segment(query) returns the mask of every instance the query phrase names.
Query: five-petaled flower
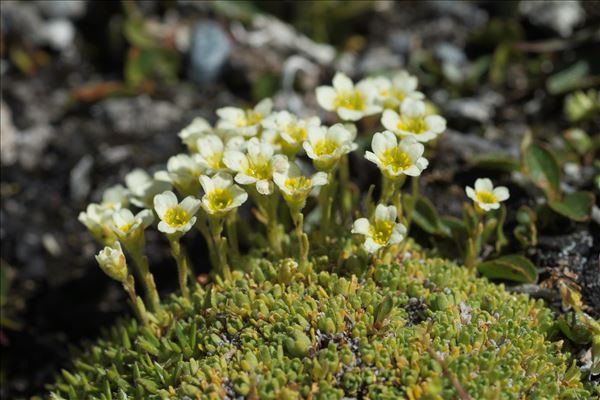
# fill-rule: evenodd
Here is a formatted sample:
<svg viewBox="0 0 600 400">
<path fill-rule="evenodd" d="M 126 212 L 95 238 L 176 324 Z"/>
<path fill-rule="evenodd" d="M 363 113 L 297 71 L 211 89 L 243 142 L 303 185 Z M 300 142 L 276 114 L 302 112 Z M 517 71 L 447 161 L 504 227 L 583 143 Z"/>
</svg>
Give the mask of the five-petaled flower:
<svg viewBox="0 0 600 400">
<path fill-rule="evenodd" d="M 187 195 L 193 195 L 199 190 L 198 177 L 203 174 L 204 170 L 205 169 L 200 161 L 200 156 L 197 154 L 189 155 L 183 153 L 170 157 L 167 163 L 167 178 L 180 193 Z"/>
<path fill-rule="evenodd" d="M 377 165 L 386 178 L 395 180 L 399 179 L 402 175 L 419 176 L 424 169 L 428 167 L 428 160 L 422 156 L 424 152 L 424 145 L 411 138 L 402 139 L 399 143 L 394 134 L 388 130 L 380 133 L 375 133 L 372 140 L 372 148 L 373 152 L 367 151 L 364 157 Z"/>
<path fill-rule="evenodd" d="M 198 150 L 197 147 L 197 140 L 202 137 L 206 135 L 211 133 L 213 129 L 207 121 L 203 118 L 197 117 L 186 127 L 180 131 L 178 135 L 182 141 L 188 148 L 190 152 L 194 153 Z"/>
<path fill-rule="evenodd" d="M 373 115 L 381 112 L 381 107 L 376 102 L 376 92 L 374 87 L 366 80 L 355 85 L 345 74 L 337 72 L 332 81 L 333 86 L 321 86 L 316 89 L 316 94 L 317 100 L 320 106 L 329 111 L 336 111 L 339 117 L 345 121 L 356 121 L 366 116 Z"/>
<path fill-rule="evenodd" d="M 120 282 L 124 282 L 127 277 L 128 273 L 126 259 L 119 242 L 117 241 L 111 246 L 107 246 L 98 253 L 95 257 L 101 269 L 111 278 Z"/>
<path fill-rule="evenodd" d="M 363 244 L 363 248 L 369 253 L 373 253 L 383 247 L 399 243 L 403 240 L 406 234 L 406 227 L 400 223 L 396 222 L 397 214 L 396 206 L 386 206 L 382 204 L 378 204 L 375 210 L 375 214 L 371 221 L 366 218 L 359 218 L 353 223 L 352 233 L 357 234 L 364 235 L 366 239 Z"/>
<path fill-rule="evenodd" d="M 149 175 L 144 169 L 136 168 L 125 176 L 125 183 L 130 192 L 131 197 L 130 200 L 133 205 L 142 208 L 151 208 L 154 196 L 167 190 L 170 190 L 172 186 L 169 179 L 158 179 Z"/>
<path fill-rule="evenodd" d="M 413 98 L 406 98 L 402 103 L 400 110 L 400 114 L 392 110 L 385 110 L 382 115 L 381 122 L 384 127 L 401 137 L 412 137 L 421 142 L 427 142 L 433 140 L 446 129 L 446 120 L 440 116 L 436 115 L 426 115 L 426 107 L 424 102 Z"/>
<path fill-rule="evenodd" d="M 418 79 L 404 71 L 400 71 L 390 79 L 383 77 L 367 78 L 372 79 L 372 83 L 375 87 L 378 100 L 385 108 L 392 109 L 397 109 L 406 98 L 411 98 L 417 100 L 425 99 L 423 93 L 417 91 Z"/>
<path fill-rule="evenodd" d="M 268 98 L 261 101 L 252 109 L 242 109 L 234 107 L 225 107 L 217 110 L 217 114 L 220 118 L 217 124 L 217 128 L 223 130 L 229 134 L 235 136 L 239 135 L 247 137 L 256 136 L 259 132 L 262 121 L 272 112 L 272 100 Z"/>
<path fill-rule="evenodd" d="M 327 174 L 324 172 L 318 172 L 309 177 L 303 176 L 298 166 L 294 163 L 290 163 L 288 168 L 283 172 L 278 172 L 274 174 L 274 181 L 277 185 L 288 205 L 297 209 L 301 209 L 305 206 L 306 200 L 315 187 L 326 185 L 328 182 Z"/>
<path fill-rule="evenodd" d="M 233 184 L 233 177 L 229 174 L 224 172 L 220 172 L 211 177 L 205 176 L 201 176 L 199 180 L 205 193 L 201 200 L 201 207 L 210 215 L 221 217 L 233 210 L 241 206 L 247 199 L 248 195 L 240 186 Z"/>
<path fill-rule="evenodd" d="M 500 203 L 508 199 L 509 197 L 509 191 L 506 187 L 502 186 L 494 188 L 491 180 L 487 178 L 480 178 L 475 181 L 474 189 L 468 186 L 466 188 L 466 193 L 468 197 L 474 201 L 476 207 L 484 212 L 497 209 L 500 207 Z"/>
<path fill-rule="evenodd" d="M 348 128 L 343 125 L 338 123 L 328 128 L 323 126 L 311 127 L 308 130 L 308 139 L 302 144 L 308 157 L 312 159 L 315 167 L 321 170 L 329 170 L 334 167 L 339 159 L 344 155 L 349 153 L 357 148 L 357 144 L 353 142 L 355 135 Z"/>
<path fill-rule="evenodd" d="M 175 194 L 169 190 L 159 194 L 154 197 L 154 208 L 161 221 L 159 222 L 158 227 L 159 231 L 163 232 L 169 235 L 178 233 L 183 234 L 190 230 L 197 220 L 196 214 L 200 206 L 201 201 L 192 196 L 185 197 L 179 204 Z"/>
<path fill-rule="evenodd" d="M 114 212 L 110 226 L 113 231 L 120 239 L 125 241 L 134 240 L 147 228 L 154 222 L 154 215 L 152 211 L 148 209 L 144 209 L 135 215 L 128 209 L 121 209 Z M 127 244 L 125 244 L 125 245 L 127 249 Z"/>
<path fill-rule="evenodd" d="M 267 141 L 275 144 L 281 146 L 281 150 L 287 155 L 291 157 L 295 155 L 298 151 L 302 149 L 302 143 L 306 140 L 308 128 L 314 126 L 320 126 L 321 122 L 318 117 L 304 118 L 300 118 L 286 111 L 281 111 L 272 114 L 262 122 L 265 129 L 263 136 Z"/>
<path fill-rule="evenodd" d="M 288 161 L 286 155 L 274 154 L 274 149 L 272 145 L 265 142 L 261 142 L 256 138 L 252 138 L 247 143 L 247 148 L 246 153 L 236 150 L 229 150 L 225 152 L 223 159 L 226 166 L 237 173 L 235 177 L 235 181 L 240 184 L 245 185 L 255 184 L 257 190 L 260 194 L 267 195 L 273 193 L 274 185 L 272 181 L 273 173 L 278 171 L 282 171 L 286 169 L 288 165 Z"/>
</svg>

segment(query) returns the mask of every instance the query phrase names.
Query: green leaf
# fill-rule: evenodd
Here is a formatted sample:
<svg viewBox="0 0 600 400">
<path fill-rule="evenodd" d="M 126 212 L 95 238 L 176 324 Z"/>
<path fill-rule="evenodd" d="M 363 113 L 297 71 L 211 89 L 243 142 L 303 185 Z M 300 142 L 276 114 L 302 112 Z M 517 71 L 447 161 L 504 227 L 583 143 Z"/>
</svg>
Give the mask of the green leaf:
<svg viewBox="0 0 600 400">
<path fill-rule="evenodd" d="M 495 259 L 479 263 L 477 266 L 478 271 L 484 276 L 491 279 L 501 279 L 525 283 L 536 283 L 538 276 L 535 266 L 525 257 L 518 255 L 508 255 Z"/>
<path fill-rule="evenodd" d="M 506 218 L 506 208 L 503 204 L 498 212 L 498 222 L 496 226 L 496 245 L 495 247 L 498 254 L 501 250 L 508 242 L 504 234 L 504 225 Z"/>
<path fill-rule="evenodd" d="M 393 308 L 394 304 L 393 298 L 388 295 L 382 301 L 376 308 L 374 314 L 374 325 L 381 325 L 385 319 L 389 316 Z"/>
<path fill-rule="evenodd" d="M 519 161 L 512 157 L 490 154 L 476 157 L 472 162 L 473 166 L 479 168 L 489 170 L 505 172 L 510 172 L 519 171 L 520 167 Z"/>
<path fill-rule="evenodd" d="M 590 192 L 574 192 L 567 195 L 561 200 L 553 200 L 548 203 L 551 209 L 557 213 L 575 221 L 582 222 L 588 220 L 590 217 L 595 198 L 594 194 Z"/>
<path fill-rule="evenodd" d="M 536 227 L 537 216 L 534 210 L 527 206 L 521 206 L 517 212 L 516 217 L 518 224 L 513 231 L 514 235 L 523 247 L 535 246 L 537 243 L 537 225 Z"/>
<path fill-rule="evenodd" d="M 549 149 L 533 143 L 524 148 L 523 161 L 524 172 L 533 180 L 535 184 L 543 190 L 548 198 L 552 200 L 560 198 L 560 168 L 555 156 Z"/>
<path fill-rule="evenodd" d="M 568 92 L 580 88 L 584 79 L 589 72 L 589 66 L 588 62 L 582 60 L 563 70 L 549 77 L 546 83 L 547 88 L 551 95 L 555 95 Z"/>
<path fill-rule="evenodd" d="M 435 208 L 431 202 L 425 198 L 420 196 L 415 201 L 413 195 L 404 195 L 403 198 L 404 205 L 406 209 L 412 209 L 412 219 L 421 229 L 430 234 L 435 234 L 449 237 L 450 233 L 447 229 L 441 222 L 440 218 Z"/>
</svg>

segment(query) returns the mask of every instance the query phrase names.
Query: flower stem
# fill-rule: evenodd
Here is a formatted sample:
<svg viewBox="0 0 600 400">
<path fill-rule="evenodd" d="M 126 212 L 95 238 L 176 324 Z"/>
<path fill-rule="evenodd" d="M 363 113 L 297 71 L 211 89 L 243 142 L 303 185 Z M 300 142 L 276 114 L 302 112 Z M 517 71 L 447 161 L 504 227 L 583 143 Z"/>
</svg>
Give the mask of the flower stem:
<svg viewBox="0 0 600 400">
<path fill-rule="evenodd" d="M 332 213 L 333 196 L 332 195 L 335 191 L 334 171 L 330 170 L 328 173 L 328 184 L 322 187 L 319 196 L 319 203 L 321 210 L 321 229 L 320 236 L 323 241 L 329 234 L 329 229 L 331 221 Z"/>
<path fill-rule="evenodd" d="M 132 307 L 135 313 L 140 320 L 145 326 L 149 326 L 149 321 L 144 304 L 141 298 L 136 294 L 135 287 L 135 281 L 132 275 L 128 275 L 126 279 L 122 283 L 123 287 L 129 296 Z"/>
<path fill-rule="evenodd" d="M 309 244 L 307 235 L 303 231 L 303 220 L 304 218 L 302 212 L 299 210 L 291 210 L 291 215 L 295 225 L 295 232 L 297 237 L 299 248 L 299 269 L 303 274 L 306 270 L 307 264 L 308 262 Z"/>
<path fill-rule="evenodd" d="M 226 224 L 227 236 L 229 244 L 229 247 L 231 251 L 232 257 L 236 258 L 239 257 L 239 248 L 237 230 L 237 213 L 231 212 L 226 218 Z"/>
<path fill-rule="evenodd" d="M 171 252 L 176 261 L 178 270 L 178 278 L 181 291 L 182 295 L 185 299 L 189 299 L 189 290 L 187 286 L 188 274 L 188 260 L 181 246 L 178 235 L 169 235 L 169 243 L 171 248 Z"/>
<path fill-rule="evenodd" d="M 339 168 L 340 188 L 341 209 L 342 220 L 344 223 L 351 217 L 352 207 L 352 195 L 350 187 L 350 177 L 349 160 L 348 155 L 344 155 L 341 159 Z"/>
<path fill-rule="evenodd" d="M 150 309 L 155 313 L 160 311 L 160 298 L 158 293 L 153 275 L 149 270 L 148 258 L 139 250 L 133 249 L 130 253 L 133 260 L 137 268 L 143 284 L 150 305 Z"/>
<path fill-rule="evenodd" d="M 206 241 L 209 254 L 210 261 L 213 266 L 217 265 L 217 260 L 216 256 L 215 245 L 211 234 L 208 225 L 208 218 L 207 214 L 201 211 L 196 215 L 198 216 L 197 221 L 195 225 L 196 229 L 200 232 Z"/>
<path fill-rule="evenodd" d="M 279 230 L 279 226 L 277 218 L 277 213 L 278 209 L 279 199 L 278 195 L 275 193 L 270 196 L 266 198 L 266 202 L 267 220 L 267 235 L 270 245 L 272 249 L 277 255 L 281 255 L 282 253 L 281 236 Z"/>
<path fill-rule="evenodd" d="M 224 278 L 228 280 L 231 279 L 231 271 L 227 261 L 227 243 L 226 239 L 222 236 L 222 232 L 225 219 L 217 217 L 209 217 L 209 224 L 212 237 L 215 247 L 216 258 L 217 262 L 216 267 L 223 275 Z"/>
</svg>

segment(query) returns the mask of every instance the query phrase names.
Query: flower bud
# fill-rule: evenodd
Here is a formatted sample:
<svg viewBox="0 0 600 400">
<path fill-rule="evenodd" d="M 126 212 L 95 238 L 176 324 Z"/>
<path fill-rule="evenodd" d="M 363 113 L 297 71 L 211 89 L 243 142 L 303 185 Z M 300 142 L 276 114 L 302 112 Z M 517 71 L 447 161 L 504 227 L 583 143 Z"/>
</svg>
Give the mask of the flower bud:
<svg viewBox="0 0 600 400">
<path fill-rule="evenodd" d="M 95 257 L 101 269 L 111 278 L 120 282 L 124 282 L 128 274 L 126 259 L 119 242 L 115 242 L 114 247 L 107 246 L 96 255 Z"/>
</svg>

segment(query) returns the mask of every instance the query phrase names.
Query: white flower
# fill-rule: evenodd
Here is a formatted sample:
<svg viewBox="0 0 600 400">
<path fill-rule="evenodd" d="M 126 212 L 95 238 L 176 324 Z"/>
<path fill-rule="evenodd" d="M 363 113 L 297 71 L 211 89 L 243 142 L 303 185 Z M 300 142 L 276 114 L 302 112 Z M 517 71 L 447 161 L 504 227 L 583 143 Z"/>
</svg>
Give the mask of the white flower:
<svg viewBox="0 0 600 400">
<path fill-rule="evenodd" d="M 436 115 L 426 115 L 426 108 L 424 102 L 411 98 L 407 98 L 402 103 L 399 114 L 391 110 L 384 110 L 381 121 L 384 127 L 389 130 L 402 137 L 412 136 L 417 140 L 421 142 L 427 142 L 434 139 L 446 129 L 446 120 L 440 116 Z"/>
<path fill-rule="evenodd" d="M 115 208 L 107 207 L 107 206 L 95 203 L 91 203 L 87 207 L 85 212 L 80 212 L 78 219 L 90 232 L 95 238 L 97 240 L 101 242 L 105 241 L 111 237 L 114 237 L 108 225 L 115 210 Z"/>
<path fill-rule="evenodd" d="M 282 193 L 284 198 L 288 204 L 299 208 L 303 208 L 310 193 L 316 187 L 326 185 L 328 182 L 327 174 L 324 172 L 317 172 L 309 178 L 302 175 L 299 168 L 295 163 L 290 163 L 288 169 L 283 172 L 276 172 L 273 176 L 274 181 Z"/>
<path fill-rule="evenodd" d="M 287 157 L 283 155 L 274 155 L 274 150 L 273 146 L 265 142 L 261 142 L 256 138 L 252 138 L 247 143 L 247 150 L 246 154 L 236 150 L 229 150 L 225 152 L 223 160 L 226 166 L 237 173 L 235 177 L 235 181 L 240 184 L 245 185 L 256 184 L 256 188 L 258 192 L 265 195 L 273 193 L 274 187 L 272 180 L 273 172 L 285 170 L 288 164 Z"/>
<path fill-rule="evenodd" d="M 178 134 L 184 144 L 188 147 L 189 151 L 193 153 L 197 151 L 196 143 L 198 139 L 212 132 L 212 128 L 208 122 L 203 118 L 197 117 L 185 128 Z"/>
<path fill-rule="evenodd" d="M 114 233 L 120 238 L 126 240 L 139 234 L 153 223 L 154 219 L 154 215 L 152 211 L 148 209 L 144 209 L 135 215 L 128 209 L 121 209 L 112 214 L 111 227 Z"/>
<path fill-rule="evenodd" d="M 501 186 L 494 188 L 491 180 L 487 178 L 480 178 L 475 181 L 475 189 L 468 186 L 466 188 L 466 195 L 475 202 L 475 205 L 485 212 L 500 208 L 500 203 L 508 199 L 510 195 L 508 190 L 505 186 Z"/>
<path fill-rule="evenodd" d="M 141 169 L 136 169 L 125 176 L 125 183 L 131 194 L 131 203 L 140 208 L 151 208 L 153 199 L 155 195 L 171 188 L 170 182 L 164 180 L 160 180 L 152 177 L 145 171 Z"/>
<path fill-rule="evenodd" d="M 199 189 L 198 178 L 204 173 L 204 169 L 198 154 L 190 155 L 184 153 L 170 157 L 167 163 L 167 171 L 169 180 L 179 192 L 188 195 L 192 195 L 197 193 Z"/>
<path fill-rule="evenodd" d="M 342 156 L 356 149 L 357 145 L 353 141 L 355 134 L 345 126 L 338 123 L 329 128 L 321 126 L 308 128 L 308 140 L 302 143 L 308 157 L 312 159 L 315 166 L 319 169 L 324 170 L 328 170 L 332 168 Z"/>
<path fill-rule="evenodd" d="M 208 135 L 197 140 L 197 144 L 198 152 L 197 159 L 204 170 L 208 173 L 213 173 L 227 170 L 227 168 L 223 161 L 225 149 L 230 150 L 238 150 L 242 151 L 246 145 L 244 137 L 239 136 L 231 138 L 224 144 L 223 140 L 218 135 Z"/>
<path fill-rule="evenodd" d="M 96 255 L 95 257 L 101 269 L 111 278 L 121 282 L 126 280 L 128 273 L 126 259 L 119 242 L 118 241 L 112 246 L 107 246 Z"/>
<path fill-rule="evenodd" d="M 161 220 L 158 225 L 158 230 L 167 234 L 182 233 L 189 231 L 196 221 L 196 214 L 200 206 L 200 201 L 192 196 L 188 196 L 179 203 L 175 194 L 169 190 L 159 194 L 154 197 L 154 209 Z"/>
<path fill-rule="evenodd" d="M 220 118 L 217 124 L 217 128 L 222 129 L 230 134 L 251 137 L 257 135 L 261 126 L 261 121 L 271 113 L 272 105 L 271 99 L 267 98 L 258 103 L 253 109 L 243 109 L 232 107 L 226 107 L 218 109 L 216 113 Z"/>
<path fill-rule="evenodd" d="M 361 218 L 355 221 L 352 229 L 352 233 L 364 235 L 366 239 L 362 246 L 368 253 L 373 253 L 382 247 L 399 243 L 403 240 L 406 234 L 406 226 L 396 222 L 397 212 L 395 206 L 386 206 L 382 204 L 378 204 L 376 208 L 374 217 L 371 222 L 366 218 Z"/>
<path fill-rule="evenodd" d="M 221 217 L 230 211 L 242 205 L 247 200 L 248 195 L 240 186 L 233 184 L 233 179 L 231 175 L 223 172 L 219 172 L 211 178 L 205 175 L 200 177 L 199 180 L 205 193 L 202 199 L 201 206 L 208 214 Z"/>
<path fill-rule="evenodd" d="M 272 114 L 262 122 L 265 129 L 263 136 L 267 141 L 280 146 L 285 154 L 289 156 L 295 155 L 302 147 L 302 143 L 307 139 L 307 129 L 312 126 L 320 126 L 321 122 L 318 117 L 314 117 L 301 119 L 287 111 L 281 111 Z"/>
<path fill-rule="evenodd" d="M 386 177 L 392 179 L 397 179 L 402 175 L 419 176 L 424 169 L 428 167 L 428 160 L 422 156 L 424 152 L 424 145 L 418 142 L 411 137 L 402 140 L 398 143 L 396 136 L 390 131 L 383 132 L 374 134 L 371 145 L 373 152 L 368 151 L 364 154 L 366 159 L 376 164 Z"/>
<path fill-rule="evenodd" d="M 114 209 L 118 209 L 122 207 L 127 207 L 129 203 L 129 190 L 122 185 L 118 184 L 108 188 L 103 192 L 102 201 L 102 205 L 106 207 Z"/>
<path fill-rule="evenodd" d="M 390 83 L 390 86 L 387 93 L 385 91 L 381 94 L 387 95 L 385 102 L 385 107 L 394 109 L 398 108 L 403 101 L 407 98 L 411 98 L 415 100 L 420 100 L 424 99 L 424 94 L 416 90 L 418 85 L 418 79 L 405 71 L 401 71 L 394 75 Z"/>
<path fill-rule="evenodd" d="M 364 117 L 381 112 L 381 107 L 375 103 L 376 97 L 375 89 L 368 80 L 361 82 L 355 86 L 351 80 L 344 74 L 337 72 L 333 79 L 333 87 L 329 86 L 321 86 L 316 89 L 316 94 L 317 100 L 320 106 L 329 111 L 336 111 L 338 115 L 342 120 L 349 121 L 356 121 Z"/>
</svg>

